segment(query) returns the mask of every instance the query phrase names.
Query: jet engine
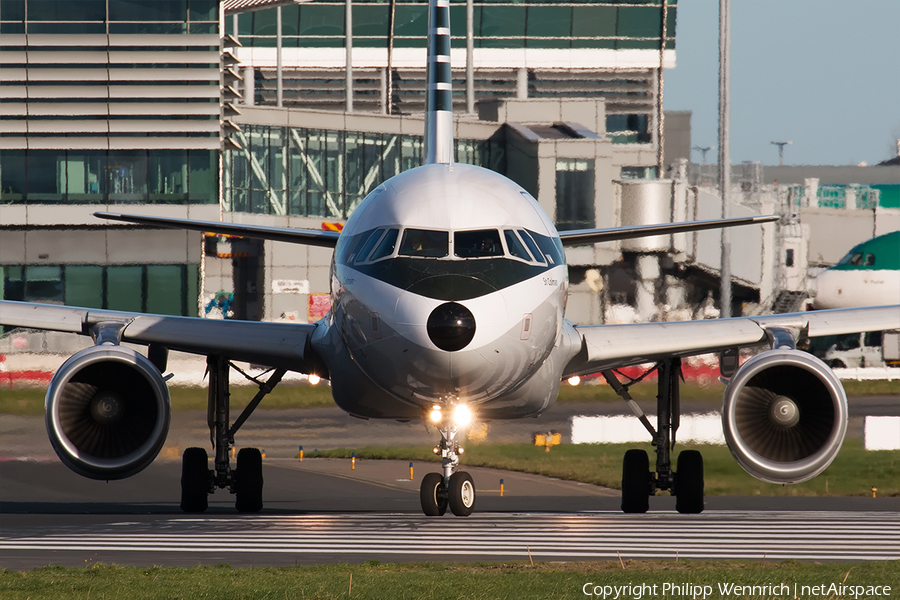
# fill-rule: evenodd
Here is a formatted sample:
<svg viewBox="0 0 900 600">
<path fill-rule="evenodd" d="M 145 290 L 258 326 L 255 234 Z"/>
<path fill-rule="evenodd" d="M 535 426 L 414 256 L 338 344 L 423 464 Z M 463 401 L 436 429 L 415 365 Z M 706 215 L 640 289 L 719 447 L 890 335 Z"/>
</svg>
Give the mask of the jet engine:
<svg viewBox="0 0 900 600">
<path fill-rule="evenodd" d="M 53 376 L 46 397 L 46 423 L 51 443 L 58 456 L 66 466 L 83 476 L 101 480 L 122 479 L 138 473 L 153 461 L 163 446 L 170 422 L 170 400 L 168 390 L 159 370 L 147 358 L 128 348 L 116 345 L 98 345 L 79 352 L 68 359 Z"/>
<path fill-rule="evenodd" d="M 847 428 L 848 418 L 847 399 L 841 383 L 829 367 L 813 355 L 793 349 L 777 349 L 764 352 L 748 360 L 730 381 L 725 390 L 723 409 L 723 427 L 726 441 L 735 459 L 745 471 L 757 478 L 772 483 L 798 483 L 811 479 L 827 468 L 839 451 Z"/>
</svg>

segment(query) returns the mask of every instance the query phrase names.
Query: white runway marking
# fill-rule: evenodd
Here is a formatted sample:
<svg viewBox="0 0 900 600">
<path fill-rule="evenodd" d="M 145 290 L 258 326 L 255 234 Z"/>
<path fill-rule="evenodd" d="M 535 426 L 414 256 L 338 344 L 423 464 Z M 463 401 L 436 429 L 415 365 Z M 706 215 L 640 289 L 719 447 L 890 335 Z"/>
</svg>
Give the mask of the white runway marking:
<svg viewBox="0 0 900 600">
<path fill-rule="evenodd" d="M 800 512 L 765 512 L 712 511 L 694 516 L 660 513 L 635 516 L 612 513 L 475 515 L 466 519 L 449 517 L 433 519 L 411 515 L 392 514 L 173 518 L 143 523 L 122 523 L 72 528 L 64 533 L 24 536 L 0 535 L 0 552 L 32 550 L 197 553 L 256 553 L 394 556 L 451 557 L 461 559 L 478 556 L 525 560 L 530 549 L 531 556 L 552 560 L 582 559 L 649 558 L 688 558 L 860 560 L 900 559 L 900 516 L 896 513 Z"/>
</svg>

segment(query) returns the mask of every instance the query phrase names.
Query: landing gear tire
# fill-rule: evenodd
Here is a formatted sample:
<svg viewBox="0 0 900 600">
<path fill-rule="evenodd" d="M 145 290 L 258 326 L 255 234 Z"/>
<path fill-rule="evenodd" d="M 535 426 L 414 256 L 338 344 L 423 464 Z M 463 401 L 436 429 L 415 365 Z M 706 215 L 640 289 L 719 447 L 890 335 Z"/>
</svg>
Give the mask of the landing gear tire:
<svg viewBox="0 0 900 600">
<path fill-rule="evenodd" d="M 183 512 L 190 513 L 204 512 L 208 507 L 209 481 L 208 458 L 206 449 L 193 447 L 186 449 L 183 455 L 181 486 L 181 501 L 180 506 Z"/>
<path fill-rule="evenodd" d="M 451 475 L 448 485 L 449 506 L 453 514 L 457 516 L 468 516 L 473 513 L 475 502 L 475 486 L 472 478 L 467 472 L 459 471 Z"/>
<path fill-rule="evenodd" d="M 623 462 L 622 491 L 622 497 L 621 510 L 626 513 L 646 513 L 649 509 L 650 482 L 649 459 L 646 450 L 632 449 L 626 452 Z"/>
<path fill-rule="evenodd" d="M 700 452 L 693 450 L 685 450 L 680 453 L 677 462 L 677 471 L 675 475 L 676 509 L 679 513 L 688 514 L 700 514 L 704 507 L 704 487 L 703 460 Z"/>
<path fill-rule="evenodd" d="M 448 504 L 448 498 L 442 475 L 438 473 L 429 473 L 423 478 L 420 490 L 420 499 L 423 512 L 427 516 L 441 516 L 445 514 Z"/>
<path fill-rule="evenodd" d="M 262 467 L 262 457 L 260 451 L 255 448 L 244 448 L 238 451 L 235 478 L 236 508 L 239 512 L 252 513 L 259 512 L 262 507 L 262 490 L 263 486 Z"/>
</svg>

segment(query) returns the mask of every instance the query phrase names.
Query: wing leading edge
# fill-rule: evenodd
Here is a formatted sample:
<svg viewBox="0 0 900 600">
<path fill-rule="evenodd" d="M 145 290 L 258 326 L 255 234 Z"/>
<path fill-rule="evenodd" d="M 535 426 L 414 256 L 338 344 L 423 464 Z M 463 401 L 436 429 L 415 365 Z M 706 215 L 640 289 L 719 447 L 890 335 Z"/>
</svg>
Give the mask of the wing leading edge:
<svg viewBox="0 0 900 600">
<path fill-rule="evenodd" d="M 582 342 L 582 349 L 567 365 L 563 377 L 593 373 L 606 369 L 656 361 L 669 357 L 680 357 L 720 351 L 728 348 L 757 346 L 768 344 L 767 328 L 783 328 L 804 331 L 809 336 L 821 336 L 870 331 L 900 329 L 900 305 L 877 307 L 830 310 L 725 319 L 610 325 L 574 326 Z"/>
<path fill-rule="evenodd" d="M 0 301 L 0 324 L 4 325 L 91 335 L 93 327 L 104 324 L 122 324 L 122 341 L 143 344 L 159 344 L 173 350 L 204 355 L 215 355 L 299 372 L 324 374 L 320 361 L 309 345 L 316 324 L 273 323 L 250 321 L 233 321 L 144 314 L 10 301 Z"/>
<path fill-rule="evenodd" d="M 204 221 L 103 212 L 95 212 L 94 216 L 105 219 L 120 221 L 136 224 L 215 233 L 227 235 L 332 248 L 336 246 L 340 233 L 335 231 L 324 231 L 283 227 L 252 225 L 213 221 Z"/>
<path fill-rule="evenodd" d="M 564 246 L 582 245 L 660 235 L 667 235 L 690 232 L 772 222 L 780 219 L 779 215 L 764 215 L 760 216 L 725 219 L 644 225 L 595 229 L 572 230 L 559 232 L 561 240 Z"/>
</svg>

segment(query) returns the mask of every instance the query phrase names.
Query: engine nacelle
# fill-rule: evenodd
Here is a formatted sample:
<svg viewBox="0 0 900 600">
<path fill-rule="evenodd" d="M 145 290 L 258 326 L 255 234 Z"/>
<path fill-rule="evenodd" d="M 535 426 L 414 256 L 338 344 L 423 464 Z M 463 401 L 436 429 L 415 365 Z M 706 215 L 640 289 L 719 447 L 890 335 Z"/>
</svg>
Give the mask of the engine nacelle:
<svg viewBox="0 0 900 600">
<path fill-rule="evenodd" d="M 840 381 L 829 367 L 813 355 L 793 349 L 776 349 L 764 352 L 748 360 L 730 381 L 725 390 L 722 419 L 725 439 L 735 459 L 745 471 L 757 478 L 772 483 L 798 483 L 813 478 L 827 468 L 839 451 L 847 429 L 848 417 L 847 399 Z"/>
<path fill-rule="evenodd" d="M 46 425 L 53 448 L 66 466 L 83 476 L 101 480 L 122 479 L 138 473 L 154 460 L 165 442 L 170 420 L 170 400 L 167 387 L 159 371 L 147 358 L 128 348 L 115 345 L 100 345 L 83 350 L 69 358 L 52 377 L 46 397 Z"/>
</svg>

